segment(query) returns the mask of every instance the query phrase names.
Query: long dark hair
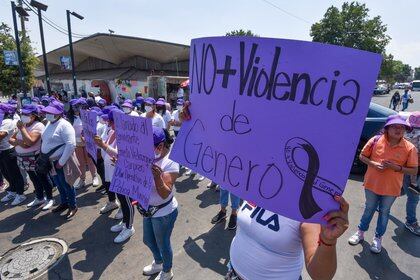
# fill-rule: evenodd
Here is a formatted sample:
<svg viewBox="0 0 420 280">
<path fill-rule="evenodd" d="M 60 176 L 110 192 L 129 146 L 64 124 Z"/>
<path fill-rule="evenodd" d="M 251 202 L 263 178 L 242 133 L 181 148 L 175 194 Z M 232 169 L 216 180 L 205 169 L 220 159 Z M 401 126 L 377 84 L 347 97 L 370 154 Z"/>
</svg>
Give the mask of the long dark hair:
<svg viewBox="0 0 420 280">
<path fill-rule="evenodd" d="M 168 149 L 168 151 L 171 147 L 171 146 L 174 142 L 174 141 L 173 137 L 172 137 L 167 129 L 163 129 L 163 130 L 165 134 L 165 136 L 164 147 Z"/>
</svg>

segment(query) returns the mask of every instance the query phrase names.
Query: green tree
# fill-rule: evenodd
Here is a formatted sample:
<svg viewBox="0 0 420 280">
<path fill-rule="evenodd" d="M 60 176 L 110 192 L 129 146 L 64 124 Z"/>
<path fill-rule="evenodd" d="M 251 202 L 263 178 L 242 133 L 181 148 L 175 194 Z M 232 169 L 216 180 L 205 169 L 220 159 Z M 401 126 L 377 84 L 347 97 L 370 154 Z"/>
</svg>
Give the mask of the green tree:
<svg viewBox="0 0 420 280">
<path fill-rule="evenodd" d="M 313 41 L 349 47 L 383 54 L 385 53 L 385 49 L 391 38 L 386 34 L 387 26 L 382 21 L 381 17 L 377 16 L 372 18 L 369 17 L 369 10 L 365 4 L 361 4 L 357 2 L 344 2 L 340 10 L 334 6 L 328 8 L 323 18 L 318 22 L 312 25 L 310 32 Z"/>
<path fill-rule="evenodd" d="M 246 31 L 242 29 L 238 29 L 240 30 L 234 30 L 230 32 L 228 32 L 227 31 L 226 36 L 246 36 L 259 37 L 259 35 L 255 34 L 250 30 L 246 30 Z"/>
<path fill-rule="evenodd" d="M 420 67 L 416 67 L 414 70 L 414 80 L 420 80 Z"/>
<path fill-rule="evenodd" d="M 18 66 L 9 66 L 4 64 L 4 59 L 3 50 L 16 50 L 16 46 L 14 38 L 12 34 L 11 28 L 2 22 L 0 25 L 0 92 L 4 95 L 10 95 L 19 92 L 21 88 L 19 70 Z M 28 36 L 24 37 L 20 33 L 21 46 L 22 60 L 25 78 L 25 86 L 28 91 L 35 83 L 34 71 L 39 61 L 35 55 Z"/>
</svg>

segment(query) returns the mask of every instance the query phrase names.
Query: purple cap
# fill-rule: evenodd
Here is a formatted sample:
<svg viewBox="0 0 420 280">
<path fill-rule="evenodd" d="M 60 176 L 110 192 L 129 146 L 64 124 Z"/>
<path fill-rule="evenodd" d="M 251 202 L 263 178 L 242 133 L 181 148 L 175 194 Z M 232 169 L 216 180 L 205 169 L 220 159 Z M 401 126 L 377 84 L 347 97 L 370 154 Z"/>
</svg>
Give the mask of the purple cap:
<svg viewBox="0 0 420 280">
<path fill-rule="evenodd" d="M 90 108 L 91 111 L 96 113 L 98 117 L 99 116 L 103 115 L 103 114 L 102 110 L 98 107 L 94 106 L 95 107 Z"/>
<path fill-rule="evenodd" d="M 160 143 L 166 140 L 166 136 L 164 131 L 163 129 L 159 127 L 153 126 L 153 135 L 154 145 L 156 146 Z"/>
<path fill-rule="evenodd" d="M 7 114 L 14 114 L 16 112 L 16 108 L 11 104 L 5 103 L 0 103 L 0 110 Z"/>
<path fill-rule="evenodd" d="M 17 101 L 13 99 L 10 100 L 9 99 L 7 103 L 11 105 L 17 105 Z"/>
<path fill-rule="evenodd" d="M 407 121 L 402 118 L 401 116 L 397 115 L 392 115 L 387 118 L 387 121 L 384 127 L 385 128 L 391 125 L 404 125 L 408 130 L 412 128 L 411 127 L 407 122 Z"/>
<path fill-rule="evenodd" d="M 136 102 L 144 102 L 144 98 L 142 96 L 138 96 L 137 98 L 136 96 Z"/>
<path fill-rule="evenodd" d="M 81 97 L 77 99 L 73 99 L 70 101 L 70 105 L 74 106 L 81 105 L 87 105 L 87 101 L 86 98 L 82 97 Z"/>
<path fill-rule="evenodd" d="M 32 104 L 28 104 L 23 106 L 21 111 L 23 115 L 29 115 L 33 114 L 37 115 L 39 113 L 39 109 L 37 105 Z"/>
<path fill-rule="evenodd" d="M 55 115 L 60 115 L 64 113 L 64 107 L 62 103 L 58 101 L 54 100 L 55 101 L 51 101 L 49 105 L 42 110 L 42 112 Z"/>
<path fill-rule="evenodd" d="M 166 104 L 166 102 L 162 100 L 159 100 L 154 104 L 160 106 L 165 106 Z"/>
<path fill-rule="evenodd" d="M 71 99 L 69 102 L 69 103 L 71 106 L 75 106 L 77 104 L 78 100 L 78 98 L 74 98 L 76 99 Z"/>
<path fill-rule="evenodd" d="M 177 101 L 177 105 L 184 105 L 184 100 L 182 99 L 178 99 Z"/>
<path fill-rule="evenodd" d="M 104 115 L 108 115 L 108 114 L 111 110 L 117 108 L 118 110 L 118 107 L 113 105 L 108 105 L 110 106 L 105 106 L 102 110 L 102 111 Z"/>
<path fill-rule="evenodd" d="M 106 106 L 107 104 L 106 100 L 101 98 L 102 99 L 98 100 L 97 104 L 101 106 Z"/>
<path fill-rule="evenodd" d="M 121 106 L 121 107 L 125 107 L 133 109 L 133 105 L 131 100 L 127 99 L 126 99 L 122 105 Z"/>
<path fill-rule="evenodd" d="M 112 108 L 108 114 L 108 120 L 110 121 L 114 121 L 114 114 L 119 113 L 123 113 L 120 109 L 116 108 L 113 108 L 113 110 Z"/>
<path fill-rule="evenodd" d="M 37 97 L 34 97 L 30 100 L 33 102 L 39 103 L 40 101 L 41 100 Z"/>
<path fill-rule="evenodd" d="M 153 105 L 156 103 L 155 99 L 151 97 L 147 97 L 149 98 L 144 99 L 144 101 L 146 104 Z"/>
</svg>

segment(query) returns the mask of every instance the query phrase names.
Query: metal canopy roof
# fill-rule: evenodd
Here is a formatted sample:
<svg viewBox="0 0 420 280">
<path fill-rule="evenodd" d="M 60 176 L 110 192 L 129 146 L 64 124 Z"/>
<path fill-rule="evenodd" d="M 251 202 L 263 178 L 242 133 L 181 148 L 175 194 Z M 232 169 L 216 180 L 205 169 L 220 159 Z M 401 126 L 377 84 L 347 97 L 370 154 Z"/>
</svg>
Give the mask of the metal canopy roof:
<svg viewBox="0 0 420 280">
<path fill-rule="evenodd" d="M 189 59 L 189 46 L 185 45 L 154 40 L 135 37 L 101 33 L 96 33 L 94 35 L 84 38 L 73 43 L 75 62 L 76 66 L 89 57 L 94 57 L 118 65 L 125 61 L 131 57 L 137 56 L 152 60 L 161 63 L 169 63 L 177 61 L 185 61 Z M 68 44 L 64 46 L 47 53 L 48 64 L 53 64 L 60 65 L 60 56 L 70 56 Z M 41 58 L 41 63 L 40 67 L 43 67 Z M 38 57 L 43 58 L 42 55 Z"/>
</svg>

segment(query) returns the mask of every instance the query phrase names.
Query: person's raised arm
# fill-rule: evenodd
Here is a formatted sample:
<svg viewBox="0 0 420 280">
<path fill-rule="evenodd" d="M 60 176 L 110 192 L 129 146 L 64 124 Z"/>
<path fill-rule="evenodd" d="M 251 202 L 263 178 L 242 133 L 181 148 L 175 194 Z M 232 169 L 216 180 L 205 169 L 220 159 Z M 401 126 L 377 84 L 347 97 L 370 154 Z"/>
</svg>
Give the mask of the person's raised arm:
<svg viewBox="0 0 420 280">
<path fill-rule="evenodd" d="M 349 206 L 343 197 L 336 196 L 334 199 L 340 203 L 340 210 L 328 213 L 324 218 L 329 224 L 322 226 L 316 224 L 302 223 L 301 228 L 301 233 L 305 259 L 306 268 L 312 279 L 317 280 L 331 279 L 334 277 L 337 267 L 336 243 L 338 238 L 348 229 L 348 214 Z"/>
</svg>

